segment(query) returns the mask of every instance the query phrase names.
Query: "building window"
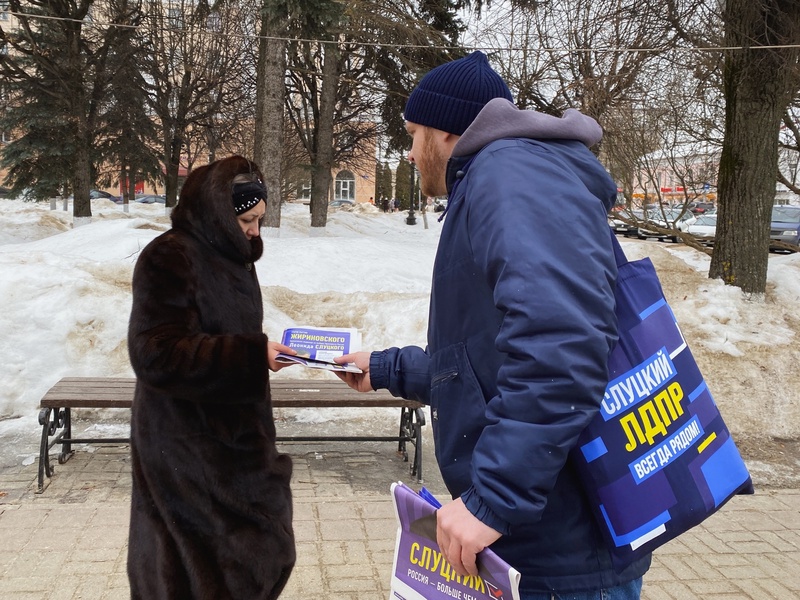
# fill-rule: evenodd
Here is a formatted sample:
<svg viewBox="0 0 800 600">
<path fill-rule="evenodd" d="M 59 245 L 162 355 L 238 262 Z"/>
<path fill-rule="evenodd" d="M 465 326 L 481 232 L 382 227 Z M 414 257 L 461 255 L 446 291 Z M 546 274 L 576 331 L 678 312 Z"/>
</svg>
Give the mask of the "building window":
<svg viewBox="0 0 800 600">
<path fill-rule="evenodd" d="M 344 199 L 353 201 L 355 198 L 355 176 L 349 171 L 343 170 L 336 177 L 334 199 L 339 200 Z"/>
<path fill-rule="evenodd" d="M 310 200 L 311 196 L 311 181 L 303 181 L 298 184 L 297 194 L 297 198 L 301 200 Z"/>
<path fill-rule="evenodd" d="M 172 8 L 168 8 L 168 27 L 174 29 L 183 29 L 183 14 L 180 8 L 170 7 Z"/>
<path fill-rule="evenodd" d="M 222 29 L 222 24 L 220 14 L 217 12 L 213 12 L 208 15 L 207 20 L 207 30 L 219 33 Z"/>
</svg>

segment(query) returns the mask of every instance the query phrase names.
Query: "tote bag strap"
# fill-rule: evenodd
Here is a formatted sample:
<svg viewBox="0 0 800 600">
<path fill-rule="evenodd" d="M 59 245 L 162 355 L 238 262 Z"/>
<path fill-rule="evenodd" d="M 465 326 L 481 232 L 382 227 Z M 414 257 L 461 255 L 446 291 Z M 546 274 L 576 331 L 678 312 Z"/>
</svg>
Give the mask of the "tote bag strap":
<svg viewBox="0 0 800 600">
<path fill-rule="evenodd" d="M 612 242 L 616 264 L 618 268 L 626 264 L 629 262 L 624 253 L 617 239 L 616 235 L 613 230 L 609 227 L 608 229 Z"/>
</svg>

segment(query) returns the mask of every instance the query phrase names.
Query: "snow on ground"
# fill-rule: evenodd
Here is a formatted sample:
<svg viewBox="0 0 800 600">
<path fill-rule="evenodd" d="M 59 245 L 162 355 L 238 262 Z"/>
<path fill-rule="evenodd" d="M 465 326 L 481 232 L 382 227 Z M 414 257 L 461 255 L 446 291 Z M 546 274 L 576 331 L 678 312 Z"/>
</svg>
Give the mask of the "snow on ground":
<svg viewBox="0 0 800 600">
<path fill-rule="evenodd" d="M 2 200 L 0 204 L 0 381 L 0 466 L 32 462 L 38 451 L 38 401 L 47 389 L 62 376 L 133 376 L 125 349 L 132 271 L 140 249 L 170 226 L 162 205 L 134 205 L 128 214 L 110 201 L 94 200 L 92 223 L 73 229 L 71 213 L 49 204 Z M 265 252 L 257 267 L 264 298 L 265 332 L 277 339 L 284 328 L 295 325 L 354 326 L 362 331 L 365 350 L 410 344 L 424 345 L 432 266 L 441 227 L 437 214 L 427 215 L 427 230 L 418 212 L 416 225 L 406 225 L 406 213 L 383 213 L 371 206 L 331 212 L 323 235 L 310 236 L 308 207 L 298 203 L 284 206 L 279 237 L 265 236 Z M 765 302 L 750 301 L 738 290 L 707 278 L 709 257 L 686 246 L 653 241 L 621 240 L 630 260 L 648 256 L 655 262 L 666 295 L 734 435 L 800 437 L 800 410 L 797 398 L 800 381 L 797 304 L 800 300 L 800 255 L 771 255 L 769 263 L 769 288 Z M 314 411 L 310 409 L 277 415 L 285 425 L 305 423 L 322 430 L 339 420 L 357 417 L 369 427 L 395 427 L 394 411 L 388 419 L 386 409 Z M 333 377 L 328 372 L 295 368 L 282 370 L 276 377 Z M 105 415 L 116 428 L 123 427 L 112 415 Z"/>
</svg>

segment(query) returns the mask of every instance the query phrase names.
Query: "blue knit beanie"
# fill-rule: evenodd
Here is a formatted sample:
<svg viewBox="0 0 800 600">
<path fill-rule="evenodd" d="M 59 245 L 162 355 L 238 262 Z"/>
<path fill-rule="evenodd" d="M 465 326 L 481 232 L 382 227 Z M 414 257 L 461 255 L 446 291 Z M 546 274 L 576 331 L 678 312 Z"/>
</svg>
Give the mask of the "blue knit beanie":
<svg viewBox="0 0 800 600">
<path fill-rule="evenodd" d="M 405 107 L 404 120 L 461 136 L 485 105 L 494 98 L 504 98 L 513 102 L 512 94 L 500 75 L 491 68 L 485 55 L 478 50 L 465 57 L 446 63 L 435 68 L 425 75 L 410 95 Z"/>
</svg>

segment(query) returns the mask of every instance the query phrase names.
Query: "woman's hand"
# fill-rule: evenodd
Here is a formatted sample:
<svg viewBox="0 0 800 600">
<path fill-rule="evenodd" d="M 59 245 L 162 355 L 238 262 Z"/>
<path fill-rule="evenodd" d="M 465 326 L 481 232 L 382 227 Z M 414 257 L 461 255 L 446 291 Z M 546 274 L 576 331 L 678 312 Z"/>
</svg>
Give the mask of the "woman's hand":
<svg viewBox="0 0 800 600">
<path fill-rule="evenodd" d="M 267 344 L 267 352 L 268 366 L 271 371 L 276 372 L 285 367 L 290 366 L 297 363 L 288 363 L 275 361 L 278 353 L 283 353 L 291 355 L 296 355 L 296 351 L 278 342 L 268 341 Z"/>
</svg>

